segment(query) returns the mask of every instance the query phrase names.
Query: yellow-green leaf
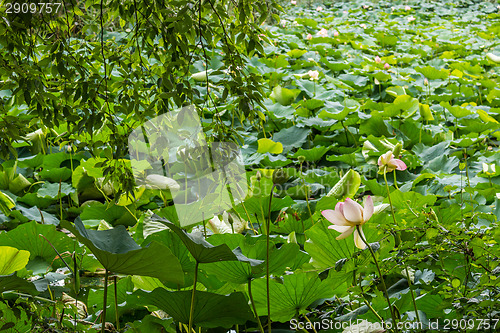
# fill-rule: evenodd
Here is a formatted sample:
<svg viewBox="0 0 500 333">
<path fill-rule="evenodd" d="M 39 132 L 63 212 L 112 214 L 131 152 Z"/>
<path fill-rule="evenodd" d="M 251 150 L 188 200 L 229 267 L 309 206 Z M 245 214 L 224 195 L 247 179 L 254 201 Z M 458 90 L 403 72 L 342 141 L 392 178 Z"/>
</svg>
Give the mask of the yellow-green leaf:
<svg viewBox="0 0 500 333">
<path fill-rule="evenodd" d="M 489 115 L 488 115 L 486 111 L 479 109 L 476 110 L 481 120 L 482 120 L 487 123 L 489 122 L 493 122 L 498 124 L 498 121 Z"/>
<path fill-rule="evenodd" d="M 425 104 L 419 104 L 419 109 L 422 119 L 427 120 L 434 120 L 434 118 L 430 109 L 429 105 Z"/>
<path fill-rule="evenodd" d="M 283 147 L 282 143 L 278 142 L 275 142 L 271 140 L 266 138 L 263 138 L 258 140 L 258 148 L 257 152 L 260 153 L 266 153 L 279 154 L 283 152 Z"/>
<path fill-rule="evenodd" d="M 0 275 L 8 275 L 25 267 L 29 261 L 30 253 L 29 251 L 19 250 L 13 247 L 7 246 L 0 246 Z"/>
</svg>

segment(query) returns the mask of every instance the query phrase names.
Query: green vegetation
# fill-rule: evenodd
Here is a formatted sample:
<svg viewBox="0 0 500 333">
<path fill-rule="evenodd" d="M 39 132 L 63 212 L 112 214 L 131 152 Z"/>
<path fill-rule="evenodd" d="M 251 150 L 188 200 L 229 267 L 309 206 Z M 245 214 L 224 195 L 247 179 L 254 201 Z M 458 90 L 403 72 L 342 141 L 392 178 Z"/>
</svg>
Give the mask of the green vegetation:
<svg viewBox="0 0 500 333">
<path fill-rule="evenodd" d="M 207 332 L 307 331 L 358 332 L 351 324 L 384 325 L 387 331 L 408 332 L 433 330 L 494 332 L 499 329 L 500 268 L 500 172 L 499 3 L 465 0 L 446 3 L 427 1 L 332 2 L 216 1 L 85 1 L 67 3 L 50 13 L 45 8 L 2 5 L 0 25 L 0 331 L 13 332 Z M 149 174 L 144 185 L 134 179 L 134 157 L 127 147 L 130 133 L 154 118 L 193 104 L 201 120 L 207 143 L 232 142 L 240 148 L 249 191 L 239 200 L 231 195 L 232 207 L 216 216 L 208 216 L 187 226 L 178 215 L 198 212 L 176 209 L 175 198 L 181 195 L 185 203 L 203 201 L 203 194 L 187 187 L 187 180 L 198 179 L 200 170 L 187 163 L 196 153 L 181 149 L 161 162 L 174 176 Z M 141 171 L 152 167 L 152 161 L 142 160 Z M 184 169 L 175 164 L 184 160 Z"/>
</svg>

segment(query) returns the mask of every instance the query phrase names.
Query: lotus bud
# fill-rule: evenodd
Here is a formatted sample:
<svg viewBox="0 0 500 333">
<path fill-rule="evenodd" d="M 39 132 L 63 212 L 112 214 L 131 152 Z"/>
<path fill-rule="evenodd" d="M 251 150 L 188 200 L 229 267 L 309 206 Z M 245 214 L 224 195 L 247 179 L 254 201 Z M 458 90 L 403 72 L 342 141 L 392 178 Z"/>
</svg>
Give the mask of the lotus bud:
<svg viewBox="0 0 500 333">
<path fill-rule="evenodd" d="M 399 143 L 394 147 L 393 151 L 393 155 L 398 158 L 401 153 L 402 147 L 401 143 Z"/>
<path fill-rule="evenodd" d="M 281 168 L 279 169 L 274 170 L 273 174 L 272 179 L 274 185 L 280 185 L 284 183 L 288 180 L 289 177 L 287 173 Z"/>
</svg>

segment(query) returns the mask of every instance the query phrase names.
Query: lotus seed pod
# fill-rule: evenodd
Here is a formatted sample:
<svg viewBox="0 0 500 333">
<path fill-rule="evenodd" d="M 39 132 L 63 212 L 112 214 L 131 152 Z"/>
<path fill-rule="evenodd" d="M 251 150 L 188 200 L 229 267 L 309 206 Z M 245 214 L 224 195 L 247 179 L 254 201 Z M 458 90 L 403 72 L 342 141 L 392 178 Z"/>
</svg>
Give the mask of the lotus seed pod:
<svg viewBox="0 0 500 333">
<path fill-rule="evenodd" d="M 306 159 L 305 156 L 301 155 L 299 156 L 298 157 L 298 161 L 302 164 L 305 160 Z"/>
</svg>

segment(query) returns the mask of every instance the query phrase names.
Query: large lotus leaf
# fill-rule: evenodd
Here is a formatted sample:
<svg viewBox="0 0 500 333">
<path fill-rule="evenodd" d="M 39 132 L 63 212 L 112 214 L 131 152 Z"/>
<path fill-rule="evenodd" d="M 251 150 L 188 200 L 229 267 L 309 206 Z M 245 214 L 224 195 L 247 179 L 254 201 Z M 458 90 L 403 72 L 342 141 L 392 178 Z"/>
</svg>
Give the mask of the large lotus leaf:
<svg viewBox="0 0 500 333">
<path fill-rule="evenodd" d="M 351 74 L 340 74 L 338 78 L 345 83 L 355 88 L 360 88 L 365 87 L 368 81 L 368 78 L 364 76 L 355 75 Z"/>
<path fill-rule="evenodd" d="M 405 118 L 411 117 L 419 108 L 419 100 L 408 95 L 401 95 L 397 96 L 393 103 L 385 106 L 383 115 L 393 117 L 401 114 Z"/>
<path fill-rule="evenodd" d="M 184 284 L 180 284 L 181 287 L 189 286 L 193 284 L 195 267 L 195 260 L 190 254 L 187 248 L 184 244 L 176 234 L 170 230 L 162 230 L 162 231 L 154 233 L 150 235 L 144 240 L 143 244 L 148 244 L 149 242 L 156 241 L 168 247 L 172 252 L 178 259 L 184 272 Z M 165 229 L 166 225 L 161 224 Z"/>
<path fill-rule="evenodd" d="M 259 278 L 265 275 L 266 271 L 266 265 L 264 260 L 266 259 L 266 242 L 265 237 L 246 237 L 239 235 L 223 234 L 225 235 L 214 235 L 209 238 L 209 241 L 214 244 L 228 244 L 231 248 L 239 246 L 244 254 L 249 257 L 260 259 L 261 264 L 255 266 L 251 266 L 246 263 L 231 261 L 211 263 L 203 266 L 202 269 L 209 274 L 213 274 L 222 281 L 226 281 L 241 284 L 247 283 L 249 279 Z M 288 243 L 284 244 L 278 249 L 273 241 L 271 244 L 269 268 L 271 274 L 280 275 L 288 267 L 292 267 L 297 259 L 306 257 L 309 258 L 306 253 L 300 252 L 299 245 L 292 243 Z"/>
<path fill-rule="evenodd" d="M 136 221 L 135 217 L 131 215 L 131 212 L 124 207 L 114 204 L 115 203 L 105 204 L 98 203 L 92 205 L 86 206 L 83 210 L 81 216 L 80 216 L 82 220 L 100 220 L 102 219 L 112 225 L 117 225 L 121 224 L 126 225 L 133 225 Z"/>
<path fill-rule="evenodd" d="M 287 52 L 287 55 L 293 58 L 299 58 L 307 52 L 307 50 L 295 49 L 294 49 Z"/>
<path fill-rule="evenodd" d="M 326 153 L 330 148 L 328 147 L 322 146 L 318 146 L 310 149 L 305 150 L 301 148 L 291 157 L 298 158 L 299 156 L 303 156 L 305 157 L 305 161 L 310 162 L 314 162 L 320 160 Z"/>
<path fill-rule="evenodd" d="M 472 111 L 471 111 L 464 107 L 457 105 L 453 105 L 453 106 L 446 102 L 441 102 L 440 105 L 449 111 L 453 116 L 457 118 L 461 118 L 472 114 Z"/>
<path fill-rule="evenodd" d="M 13 247 L 7 246 L 0 246 L 0 275 L 8 275 L 25 267 L 29 261 L 30 253 L 24 250 L 19 250 Z"/>
<path fill-rule="evenodd" d="M 431 80 L 442 79 L 444 80 L 448 78 L 449 74 L 449 70 L 447 70 L 443 68 L 439 69 L 439 70 L 431 66 L 426 66 L 424 67 L 416 67 L 415 70 L 420 73 L 424 75 L 427 78 Z"/>
<path fill-rule="evenodd" d="M 309 18 L 297 18 L 296 21 L 298 23 L 308 27 L 315 28 L 317 27 L 318 23 L 316 20 Z"/>
<path fill-rule="evenodd" d="M 193 233 L 189 234 L 184 230 L 169 221 L 158 216 L 154 215 L 153 219 L 162 222 L 178 235 L 193 257 L 200 263 L 206 263 L 224 261 L 233 261 L 231 260 L 246 262 L 250 263 L 253 266 L 260 264 L 260 262 L 256 260 L 250 259 L 242 255 L 240 250 L 238 249 L 231 251 L 227 244 L 223 244 L 215 246 L 206 241 L 201 233 Z"/>
<path fill-rule="evenodd" d="M 284 275 L 282 284 L 274 280 L 270 280 L 270 297 L 271 319 L 274 321 L 286 322 L 293 318 L 297 313 L 301 314 L 315 301 L 322 298 L 328 298 L 334 296 L 334 290 L 330 279 L 326 279 L 321 281 L 315 273 L 297 273 L 299 274 Z M 259 279 L 254 282 L 252 286 L 252 292 L 255 302 L 258 315 L 267 315 L 267 288 L 265 279 Z"/>
<path fill-rule="evenodd" d="M 210 328 L 219 327 L 229 328 L 235 325 L 242 324 L 249 320 L 253 320 L 254 316 L 251 311 L 246 298 L 243 293 L 239 292 L 226 295 L 222 295 L 201 291 L 196 292 L 193 320 L 193 323 L 198 326 Z M 140 290 L 134 292 L 138 299 L 136 303 L 147 305 L 154 305 L 172 316 L 176 322 L 188 323 L 189 319 L 192 291 L 171 291 L 161 288 L 157 288 L 151 292 L 147 292 Z"/>
<path fill-rule="evenodd" d="M 76 190 L 69 184 L 67 183 L 47 183 L 47 182 L 38 190 L 37 195 L 38 196 L 42 198 L 47 198 L 58 199 L 65 196 L 70 194 Z"/>
<path fill-rule="evenodd" d="M 269 197 L 254 196 L 244 201 L 244 209 L 239 209 L 243 207 L 243 205 L 237 207 L 237 210 L 241 216 L 245 216 L 246 213 L 245 210 L 250 214 L 258 214 L 260 218 L 267 218 L 268 214 Z M 296 202 L 292 199 L 289 197 L 291 196 L 287 196 L 283 198 L 274 198 L 271 203 L 271 212 L 280 210 L 285 207 L 289 207 Z M 267 207 L 264 210 L 263 207 Z"/>
<path fill-rule="evenodd" d="M 47 180 L 54 183 L 59 183 L 59 180 L 63 182 L 71 178 L 72 174 L 72 170 L 66 167 L 61 167 L 63 168 L 59 168 L 45 169 L 38 173 L 38 174 L 42 179 Z"/>
<path fill-rule="evenodd" d="M 21 225 L 10 231 L 0 234 L 0 245 L 14 247 L 20 250 L 25 250 L 30 252 L 30 261 L 26 269 L 30 269 L 30 264 L 38 261 L 43 260 L 48 267 L 50 264 L 60 268 L 63 264 L 61 260 L 53 260 L 58 256 L 48 241 L 61 253 L 68 251 L 73 251 L 74 247 L 74 241 L 63 233 L 57 231 L 54 225 L 43 225 L 33 221 Z M 47 240 L 42 237 L 39 235 L 43 235 Z"/>
<path fill-rule="evenodd" d="M 267 153 L 278 154 L 282 153 L 283 149 L 283 145 L 279 142 L 275 142 L 271 140 L 266 138 L 263 138 L 258 140 L 258 148 L 257 152 L 262 154 Z"/>
<path fill-rule="evenodd" d="M 327 228 L 332 224 L 324 218 L 305 232 L 308 240 L 305 244 L 305 250 L 313 259 L 312 263 L 316 268 L 326 269 L 335 267 L 339 260 L 347 258 L 351 258 L 354 252 L 359 250 L 355 247 L 353 235 L 341 240 L 336 240 L 336 237 L 341 234 L 333 230 Z M 373 242 L 373 230 L 366 223 L 363 227 L 363 231 L 368 242 Z"/>
<path fill-rule="evenodd" d="M 41 210 L 36 207 L 26 208 L 18 204 L 16 207 L 16 209 L 11 212 L 11 216 L 16 218 L 23 223 L 33 220 L 40 223 L 46 224 L 59 225 L 59 220 L 54 215 Z"/>
<path fill-rule="evenodd" d="M 37 295 L 39 293 L 34 284 L 30 282 L 25 279 L 18 277 L 16 273 L 13 273 L 9 275 L 0 275 L 0 293 L 7 291 L 14 290 L 25 293 L 33 295 Z"/>
<path fill-rule="evenodd" d="M 285 128 L 281 130 L 273 135 L 273 141 L 283 143 L 284 151 L 287 152 L 293 148 L 299 148 L 303 145 L 306 140 L 308 135 L 311 133 L 311 129 L 302 128 L 295 126 L 290 126 L 292 127 Z"/>
<path fill-rule="evenodd" d="M 124 227 L 120 225 L 115 228 L 106 230 L 86 230 L 80 218 L 76 218 L 74 226 L 67 221 L 63 221 L 62 226 L 72 232 L 78 239 L 90 249 L 99 261 L 107 270 L 118 273 L 132 275 L 142 275 L 156 277 L 170 282 L 182 284 L 184 274 L 178 259 L 174 255 L 166 246 L 154 241 L 147 246 L 142 248 L 133 240 Z"/>
<path fill-rule="evenodd" d="M 405 208 L 410 207 L 416 209 L 420 207 L 421 208 L 428 206 L 433 206 L 437 199 L 436 195 L 429 194 L 423 195 L 419 193 L 412 191 L 407 192 L 403 192 L 399 190 L 396 190 L 391 193 L 392 205 L 393 203 L 394 207 L 401 208 Z"/>
</svg>

